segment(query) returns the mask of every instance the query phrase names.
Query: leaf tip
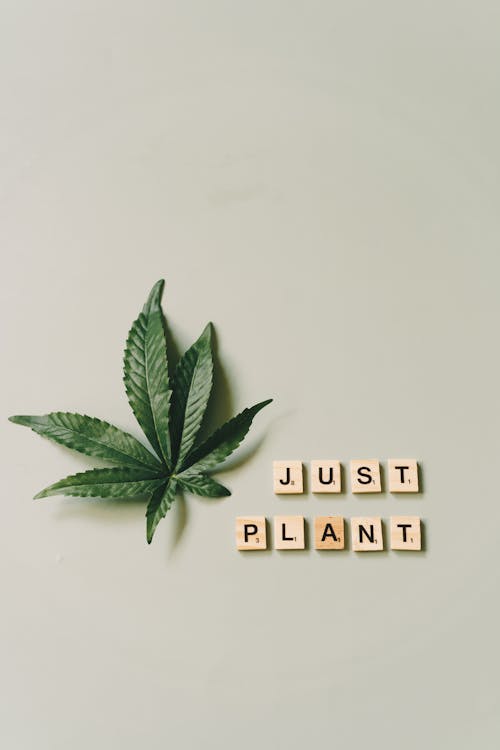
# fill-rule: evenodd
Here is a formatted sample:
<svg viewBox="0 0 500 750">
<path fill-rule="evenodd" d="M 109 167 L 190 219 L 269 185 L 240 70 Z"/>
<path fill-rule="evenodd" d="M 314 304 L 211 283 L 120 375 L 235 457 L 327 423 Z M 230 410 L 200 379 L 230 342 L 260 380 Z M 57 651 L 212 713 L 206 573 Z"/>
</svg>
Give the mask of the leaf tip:
<svg viewBox="0 0 500 750">
<path fill-rule="evenodd" d="M 153 539 L 156 527 L 154 523 L 154 519 L 152 518 L 150 514 L 146 513 L 146 537 L 148 545 L 150 545 Z"/>
<path fill-rule="evenodd" d="M 210 344 L 212 339 L 214 328 L 213 323 L 209 321 L 203 330 L 199 340 L 199 342 L 205 342 L 209 344 Z"/>
<path fill-rule="evenodd" d="M 161 279 L 156 282 L 152 288 L 145 306 L 145 310 L 151 311 L 155 306 L 159 306 L 160 304 L 163 293 L 165 281 L 164 279 Z"/>
<path fill-rule="evenodd" d="M 8 417 L 8 421 L 13 422 L 11 423 L 19 424 L 23 425 L 26 424 L 27 417 L 22 415 L 15 415 Z"/>
</svg>

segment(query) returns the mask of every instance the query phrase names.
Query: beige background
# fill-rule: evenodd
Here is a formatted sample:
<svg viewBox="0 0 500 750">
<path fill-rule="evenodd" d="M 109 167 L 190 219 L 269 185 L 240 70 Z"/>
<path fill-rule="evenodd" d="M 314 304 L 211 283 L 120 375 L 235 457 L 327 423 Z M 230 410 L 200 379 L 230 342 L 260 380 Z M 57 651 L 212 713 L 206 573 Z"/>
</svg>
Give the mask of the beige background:
<svg viewBox="0 0 500 750">
<path fill-rule="evenodd" d="M 498 458 L 499 99 L 498 2 L 449 2 L 45 2 L 0 1 L 0 245 L 2 249 L 2 382 L 1 667 L 0 740 L 8 750 L 95 750 L 340 747 L 497 749 L 499 745 Z M 216 418 L 272 395 L 276 402 L 257 419 L 240 464 L 220 477 L 234 491 L 231 499 L 213 502 L 190 498 L 163 522 L 151 547 L 147 548 L 142 505 L 58 498 L 33 503 L 36 490 L 92 463 L 5 421 L 8 414 L 71 409 L 101 416 L 138 433 L 121 384 L 121 357 L 126 334 L 154 280 L 167 278 L 165 308 L 177 346 L 187 347 L 210 318 L 216 325 L 220 361 Z M 373 554 L 298 552 L 236 553 L 233 528 L 236 515 L 421 515 L 426 525 L 427 552 Z M 360 496 L 279 498 L 272 495 L 272 459 L 401 457 L 420 459 L 424 491 L 420 497 Z"/>
</svg>

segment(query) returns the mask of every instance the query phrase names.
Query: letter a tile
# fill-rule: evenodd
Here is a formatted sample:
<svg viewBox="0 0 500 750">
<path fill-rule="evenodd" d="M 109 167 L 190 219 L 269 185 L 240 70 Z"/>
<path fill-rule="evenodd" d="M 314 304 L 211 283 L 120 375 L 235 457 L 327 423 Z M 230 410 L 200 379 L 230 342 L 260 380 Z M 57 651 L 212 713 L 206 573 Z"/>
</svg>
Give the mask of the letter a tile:
<svg viewBox="0 0 500 750">
<path fill-rule="evenodd" d="M 379 551 L 383 550 L 383 537 L 381 519 L 378 517 L 358 517 L 356 518 L 351 518 L 352 549 L 355 551 Z"/>
<path fill-rule="evenodd" d="M 236 520 L 236 545 L 238 550 L 247 550 L 251 551 L 260 550 L 264 550 L 267 548 L 266 535 L 266 521 L 265 517 L 238 517 Z"/>
<path fill-rule="evenodd" d="M 377 493 L 381 492 L 381 487 L 380 466 L 378 460 L 373 459 L 371 460 L 351 460 L 350 464 L 351 474 L 351 488 L 353 493 Z"/>
<path fill-rule="evenodd" d="M 389 459 L 388 463 L 389 473 L 389 491 L 393 493 L 400 493 L 419 492 L 418 469 L 417 461 L 414 459 Z"/>
<path fill-rule="evenodd" d="M 311 489 L 313 493 L 341 493 L 341 481 L 340 462 L 337 460 L 313 460 L 311 463 Z"/>
<path fill-rule="evenodd" d="M 273 461 L 273 470 L 274 494 L 299 494 L 303 493 L 303 470 L 301 461 Z"/>
<path fill-rule="evenodd" d="M 343 517 L 337 516 L 326 516 L 324 517 L 316 517 L 314 520 L 315 544 L 315 549 L 328 550 L 340 550 L 344 549 L 344 521 Z"/>
<path fill-rule="evenodd" d="M 421 525 L 419 517 L 390 517 L 391 548 L 395 550 L 421 550 Z"/>
<path fill-rule="evenodd" d="M 276 516 L 274 519 L 274 545 L 277 550 L 305 549 L 304 520 L 303 516 Z"/>
</svg>

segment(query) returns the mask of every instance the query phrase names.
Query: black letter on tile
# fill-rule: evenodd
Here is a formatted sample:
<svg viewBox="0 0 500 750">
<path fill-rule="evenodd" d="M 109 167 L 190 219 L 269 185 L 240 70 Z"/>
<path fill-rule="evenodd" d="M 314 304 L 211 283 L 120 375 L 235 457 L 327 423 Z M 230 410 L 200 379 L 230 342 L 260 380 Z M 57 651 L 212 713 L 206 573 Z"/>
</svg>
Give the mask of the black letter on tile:
<svg viewBox="0 0 500 750">
<path fill-rule="evenodd" d="M 286 485 L 290 484 L 290 469 L 288 466 L 286 469 L 286 480 L 280 479 L 280 484 L 285 485 Z"/>
<path fill-rule="evenodd" d="M 359 525 L 359 542 L 362 543 L 363 541 L 363 533 L 365 534 L 367 538 L 370 543 L 374 543 L 375 541 L 374 529 L 374 525 L 370 523 L 370 533 L 368 533 L 366 529 L 363 525 Z"/>
<path fill-rule="evenodd" d="M 397 524 L 398 529 L 399 528 L 402 528 L 403 532 L 403 542 L 406 543 L 407 541 L 407 528 L 411 528 L 411 524 Z"/>
<path fill-rule="evenodd" d="M 359 483 L 363 484 L 367 484 L 373 482 L 370 472 L 370 467 L 358 467 L 357 474 L 358 472 L 358 479 Z"/>
<path fill-rule="evenodd" d="M 329 466 L 329 478 L 326 480 L 323 479 L 323 467 L 319 467 L 319 482 L 322 484 L 332 484 L 333 480 L 333 468 Z"/>
<path fill-rule="evenodd" d="M 400 482 L 403 483 L 405 482 L 404 474 L 405 470 L 409 470 L 409 466 L 395 466 L 394 468 L 400 471 Z"/>
<path fill-rule="evenodd" d="M 282 541 L 291 541 L 295 539 L 295 537 L 286 537 L 286 524 L 284 523 L 282 523 Z"/>
<path fill-rule="evenodd" d="M 325 526 L 323 534 L 321 541 L 324 542 L 327 537 L 331 537 L 337 543 L 338 539 L 331 523 L 327 523 Z"/>
<path fill-rule="evenodd" d="M 249 540 L 249 536 L 255 535 L 256 534 L 258 529 L 257 525 L 253 524 L 244 524 L 244 539 L 246 544 Z"/>
</svg>

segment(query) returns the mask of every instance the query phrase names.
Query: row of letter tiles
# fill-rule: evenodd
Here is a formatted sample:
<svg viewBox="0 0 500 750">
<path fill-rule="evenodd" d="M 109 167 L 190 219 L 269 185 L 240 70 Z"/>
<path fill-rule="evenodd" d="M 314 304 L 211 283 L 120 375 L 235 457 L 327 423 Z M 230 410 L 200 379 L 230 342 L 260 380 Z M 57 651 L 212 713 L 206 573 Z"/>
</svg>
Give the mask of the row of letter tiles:
<svg viewBox="0 0 500 750">
<path fill-rule="evenodd" d="M 382 522 L 380 517 L 358 517 L 350 519 L 351 525 L 352 546 L 354 551 L 379 551 L 384 549 Z M 392 516 L 390 520 L 390 547 L 395 550 L 421 550 L 421 526 L 419 517 L 411 516 Z M 236 545 L 238 550 L 254 551 L 267 549 L 266 519 L 263 515 L 255 517 L 237 517 L 236 522 Z M 274 516 L 274 528 L 275 550 L 305 549 L 304 516 Z M 322 516 L 314 518 L 314 549 L 335 550 L 343 550 L 345 545 L 344 518 L 340 516 Z"/>
<path fill-rule="evenodd" d="M 398 493 L 419 492 L 418 472 L 418 465 L 416 459 L 388 459 L 388 468 L 389 492 Z M 380 493 L 382 489 L 381 483 L 380 462 L 375 459 L 368 460 L 350 460 L 351 489 L 353 493 Z M 311 465 L 311 489 L 313 493 L 340 493 L 342 489 L 341 470 L 340 460 L 312 460 Z M 304 493 L 303 478 L 303 465 L 301 461 L 273 461 L 273 482 L 275 494 L 300 494 Z"/>
</svg>

